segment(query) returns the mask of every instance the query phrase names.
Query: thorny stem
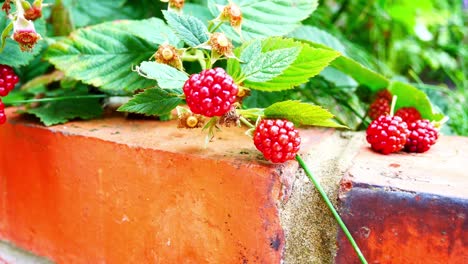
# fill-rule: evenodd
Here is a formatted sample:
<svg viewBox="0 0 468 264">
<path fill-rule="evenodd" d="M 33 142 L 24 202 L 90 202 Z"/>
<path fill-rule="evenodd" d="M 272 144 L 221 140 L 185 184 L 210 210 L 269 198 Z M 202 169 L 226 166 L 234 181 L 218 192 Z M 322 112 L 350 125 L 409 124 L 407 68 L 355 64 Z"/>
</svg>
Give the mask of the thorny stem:
<svg viewBox="0 0 468 264">
<path fill-rule="evenodd" d="M 303 160 L 300 155 L 296 154 L 296 159 L 305 172 L 308 177 L 320 194 L 332 213 L 341 228 L 351 244 L 353 248 L 357 254 L 362 264 L 366 264 L 368 263 L 365 258 L 361 251 L 345 224 L 336 210 L 325 192 L 319 182 L 312 174 L 310 170 Z"/>
</svg>

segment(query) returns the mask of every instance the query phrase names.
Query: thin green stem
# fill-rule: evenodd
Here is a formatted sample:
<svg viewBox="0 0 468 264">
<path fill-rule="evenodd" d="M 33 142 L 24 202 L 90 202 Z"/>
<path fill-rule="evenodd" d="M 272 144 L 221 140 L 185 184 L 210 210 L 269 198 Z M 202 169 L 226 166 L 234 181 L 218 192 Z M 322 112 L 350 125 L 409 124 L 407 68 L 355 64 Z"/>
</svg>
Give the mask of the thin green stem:
<svg viewBox="0 0 468 264">
<path fill-rule="evenodd" d="M 303 160 L 300 155 L 296 155 L 296 159 L 305 172 L 306 174 L 320 194 L 327 205 L 341 228 L 351 244 L 353 248 L 357 254 L 362 264 L 366 264 L 368 263 L 365 258 L 361 251 L 345 224 L 336 210 L 325 192 L 319 182 L 312 174 L 310 170 Z"/>
<path fill-rule="evenodd" d="M 44 102 L 48 102 L 65 100 L 76 99 L 80 99 L 99 98 L 105 98 L 109 96 L 107 95 L 102 94 L 104 95 L 91 95 L 71 96 L 56 97 L 48 98 L 33 99 L 25 100 L 15 100 L 11 101 L 5 100 L 6 105 L 7 104 L 18 104 L 27 103 Z"/>
<path fill-rule="evenodd" d="M 208 32 L 212 33 L 216 31 L 216 30 L 220 28 L 223 23 L 224 22 L 221 22 L 217 24 L 216 27 L 215 27 Z"/>
<path fill-rule="evenodd" d="M 240 119 L 241 122 L 246 125 L 250 128 L 256 128 L 255 126 L 248 121 L 245 117 L 241 116 Z"/>
<path fill-rule="evenodd" d="M 390 116 L 393 116 L 394 114 L 396 104 L 397 98 L 397 97 L 395 94 L 392 98 L 390 113 Z"/>
</svg>

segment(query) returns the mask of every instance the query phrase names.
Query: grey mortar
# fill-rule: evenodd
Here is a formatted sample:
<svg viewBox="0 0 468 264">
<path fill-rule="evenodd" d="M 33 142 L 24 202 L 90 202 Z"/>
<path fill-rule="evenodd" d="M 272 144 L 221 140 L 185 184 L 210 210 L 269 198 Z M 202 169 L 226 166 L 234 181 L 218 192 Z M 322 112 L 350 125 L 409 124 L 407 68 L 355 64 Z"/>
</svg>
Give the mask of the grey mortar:
<svg viewBox="0 0 468 264">
<path fill-rule="evenodd" d="M 287 202 L 281 205 L 279 214 L 282 227 L 284 228 L 286 240 L 283 258 L 283 264 L 328 263 L 333 263 L 337 250 L 337 236 L 338 226 L 333 216 L 315 188 L 301 169 L 299 169 L 294 180 L 292 192 Z M 324 189 L 336 207 L 338 196 L 339 183 L 342 177 L 352 164 L 353 159 L 365 142 L 363 133 L 345 132 L 337 132 L 312 148 L 303 158 L 310 168 L 314 176 L 318 178 Z"/>
</svg>

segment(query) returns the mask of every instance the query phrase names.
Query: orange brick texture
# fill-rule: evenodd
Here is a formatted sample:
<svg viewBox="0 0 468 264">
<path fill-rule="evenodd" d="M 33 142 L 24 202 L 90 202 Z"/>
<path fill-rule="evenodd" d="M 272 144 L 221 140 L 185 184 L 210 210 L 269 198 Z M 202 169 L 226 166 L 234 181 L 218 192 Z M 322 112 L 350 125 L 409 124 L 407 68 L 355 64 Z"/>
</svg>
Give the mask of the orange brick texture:
<svg viewBox="0 0 468 264">
<path fill-rule="evenodd" d="M 284 231 L 279 224 L 278 205 L 290 191 L 290 184 L 298 167 L 294 161 L 280 166 L 258 160 L 258 154 L 249 138 L 236 128 L 224 129 L 208 147 L 204 149 L 204 135 L 198 130 L 176 129 L 176 122 L 138 121 L 127 121 L 123 118 L 115 117 L 85 122 L 74 122 L 50 128 L 42 127 L 14 115 L 10 109 L 8 123 L 0 128 L 0 239 L 10 241 L 20 247 L 60 263 L 280 263 L 284 246 Z M 310 132 L 309 141 L 319 140 L 323 132 Z"/>
</svg>

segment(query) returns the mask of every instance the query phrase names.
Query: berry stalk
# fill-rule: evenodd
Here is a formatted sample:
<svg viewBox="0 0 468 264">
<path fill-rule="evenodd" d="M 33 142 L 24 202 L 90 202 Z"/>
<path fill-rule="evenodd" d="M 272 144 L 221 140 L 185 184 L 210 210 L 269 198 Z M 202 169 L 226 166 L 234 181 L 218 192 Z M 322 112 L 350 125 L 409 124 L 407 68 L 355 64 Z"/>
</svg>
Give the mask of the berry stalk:
<svg viewBox="0 0 468 264">
<path fill-rule="evenodd" d="M 10 104 L 8 105 L 17 104 L 31 103 L 42 102 L 48 102 L 65 100 L 76 99 L 80 99 L 99 98 L 105 98 L 109 96 L 107 95 L 101 94 L 103 95 L 88 95 L 68 96 L 57 97 L 45 98 L 34 99 L 24 100 L 14 100 L 10 101 L 8 100 L 4 100 L 5 104 Z"/>
<path fill-rule="evenodd" d="M 345 234 L 359 258 L 362 264 L 366 264 L 368 263 L 365 258 L 357 244 L 343 221 L 331 202 L 327 195 L 318 181 L 312 174 L 310 170 L 303 160 L 299 154 L 297 154 L 296 159 L 305 172 L 308 177 L 320 194 L 332 213 L 342 230 Z"/>
</svg>

